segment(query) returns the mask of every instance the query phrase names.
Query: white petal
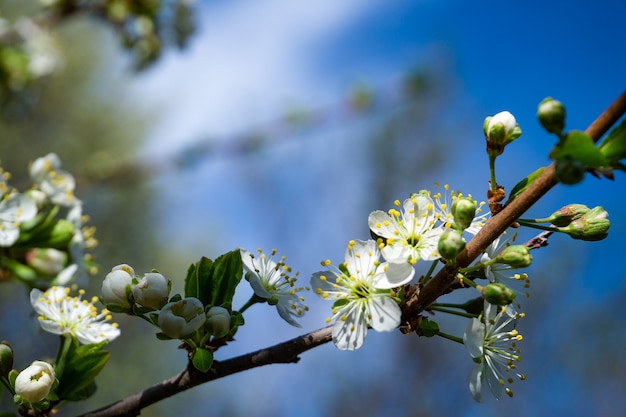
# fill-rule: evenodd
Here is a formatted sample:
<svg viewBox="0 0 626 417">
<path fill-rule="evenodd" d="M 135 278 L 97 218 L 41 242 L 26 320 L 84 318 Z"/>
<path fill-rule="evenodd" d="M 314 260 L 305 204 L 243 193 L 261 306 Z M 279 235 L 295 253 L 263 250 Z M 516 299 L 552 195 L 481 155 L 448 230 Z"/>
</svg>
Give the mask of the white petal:
<svg viewBox="0 0 626 417">
<path fill-rule="evenodd" d="M 354 245 L 346 250 L 345 259 L 349 273 L 353 276 L 361 278 L 366 278 L 371 272 L 375 270 L 376 264 L 379 260 L 380 254 L 377 243 L 372 240 L 363 241 L 361 240 L 355 240 Z"/>
<path fill-rule="evenodd" d="M 405 242 L 397 241 L 392 244 L 384 247 L 381 250 L 383 258 L 388 262 L 393 263 L 407 263 L 412 254 L 412 248 L 404 243 Z"/>
<path fill-rule="evenodd" d="M 374 283 L 375 288 L 382 289 L 389 289 L 401 286 L 411 281 L 415 273 L 413 266 L 405 262 L 406 263 L 389 263 L 381 265 L 380 269 L 386 269 L 384 273 L 377 275 L 376 280 Z"/>
<path fill-rule="evenodd" d="M 367 333 L 367 326 L 365 322 L 364 314 L 359 304 L 355 303 L 351 303 L 345 313 L 346 320 L 341 320 L 341 317 L 338 318 L 332 329 L 332 335 L 333 341 L 337 348 L 343 350 L 355 350 L 361 347 Z"/>
<path fill-rule="evenodd" d="M 370 317 L 370 324 L 375 331 L 391 331 L 395 329 L 399 326 L 401 318 L 401 311 L 397 303 L 391 297 L 383 295 L 372 296 L 368 303 L 367 308 Z"/>
<path fill-rule="evenodd" d="M 472 396 L 474 400 L 478 402 L 482 402 L 482 398 L 483 370 L 484 369 L 482 364 L 477 364 L 473 370 L 470 377 L 469 386 L 470 391 Z"/>
<path fill-rule="evenodd" d="M 383 211 L 378 210 L 371 213 L 368 217 L 368 225 L 372 232 L 379 236 L 386 238 L 393 238 L 397 237 L 395 233 L 398 229 L 397 224 L 393 218 L 388 214 Z"/>
<path fill-rule="evenodd" d="M 286 322 L 295 327 L 302 327 L 302 325 L 295 320 L 294 317 L 295 310 L 291 309 L 290 304 L 282 303 L 279 302 L 276 306 L 278 312 L 281 318 L 283 318 Z"/>
<path fill-rule="evenodd" d="M 483 356 L 483 342 L 485 334 L 485 325 L 477 319 L 473 318 L 468 324 L 464 333 L 463 339 L 464 343 L 472 358 L 478 358 Z"/>
</svg>

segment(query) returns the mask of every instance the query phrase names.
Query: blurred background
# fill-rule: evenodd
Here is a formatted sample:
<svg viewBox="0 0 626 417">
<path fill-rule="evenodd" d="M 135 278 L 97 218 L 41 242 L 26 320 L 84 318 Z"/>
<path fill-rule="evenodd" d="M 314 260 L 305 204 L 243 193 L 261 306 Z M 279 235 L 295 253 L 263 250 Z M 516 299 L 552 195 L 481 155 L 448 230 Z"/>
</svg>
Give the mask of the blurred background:
<svg viewBox="0 0 626 417">
<path fill-rule="evenodd" d="M 101 18 L 78 14 L 59 21 L 50 32 L 58 53 L 54 72 L 19 94 L 4 95 L 0 131 L 0 161 L 21 190 L 28 186 L 27 163 L 55 151 L 78 181 L 77 193 L 97 230 L 99 274 L 89 284 L 88 295 L 98 295 L 102 278 L 115 265 L 128 262 L 139 274 L 155 268 L 174 281 L 174 291 L 180 292 L 187 267 L 202 256 L 214 257 L 236 248 L 278 250 L 306 284 L 324 258 L 340 264 L 349 239 L 368 239 L 367 215 L 421 189 L 437 190 L 436 182 L 484 200 L 489 176 L 482 127 L 484 117 L 507 109 L 515 115 L 524 133 L 497 161 L 498 181 L 510 190 L 520 179 L 546 163 L 554 141 L 536 122 L 536 105 L 548 95 L 567 105 L 568 129 L 584 129 L 624 90 L 626 70 L 626 3 L 620 0 L 585 2 L 532 1 L 524 2 L 437 0 L 387 2 L 378 0 L 312 1 L 264 0 L 260 1 L 197 1 L 182 27 L 189 35 L 181 48 L 165 47 L 157 57 L 121 46 L 119 33 Z M 264 367 L 206 384 L 143 410 L 142 416 L 200 415 L 209 416 L 489 416 L 512 415 L 622 416 L 626 407 L 626 363 L 622 354 L 626 339 L 626 265 L 623 258 L 625 225 L 623 172 L 612 181 L 588 177 L 579 186 L 557 186 L 525 216 L 542 218 L 569 202 L 605 206 L 612 222 L 609 237 L 601 242 L 582 242 L 554 235 L 548 247 L 533 253 L 531 298 L 525 301 L 521 370 L 528 380 L 513 384 L 515 397 L 474 403 L 467 388 L 473 364 L 464 346 L 441 339 L 370 332 L 362 349 L 345 353 L 328 344 L 303 354 L 298 364 Z M 97 380 L 99 391 L 87 402 L 68 405 L 61 415 L 73 415 L 100 407 L 166 379 L 184 368 L 187 359 L 175 341 L 159 342 L 145 322 L 118 316 L 123 336 L 110 344 L 111 361 Z M 16 369 L 56 353 L 58 337 L 41 333 L 28 303 L 28 291 L 10 281 L 0 286 L 0 339 L 10 341 L 16 352 Z M 217 361 L 256 350 L 322 327 L 331 307 L 310 294 L 302 329 L 293 328 L 279 318 L 274 308 L 258 304 L 249 310 L 235 342 L 217 351 Z M 24 14 L 40 13 L 37 1 L 0 1 L 0 15 L 10 21 Z M 462 336 L 466 321 L 435 316 L 445 332 Z M 243 281 L 234 300 L 236 309 L 253 293 Z M 4 393 L 0 409 L 10 409 L 12 400 Z M 519 239 L 522 243 L 537 233 L 522 230 Z"/>
</svg>

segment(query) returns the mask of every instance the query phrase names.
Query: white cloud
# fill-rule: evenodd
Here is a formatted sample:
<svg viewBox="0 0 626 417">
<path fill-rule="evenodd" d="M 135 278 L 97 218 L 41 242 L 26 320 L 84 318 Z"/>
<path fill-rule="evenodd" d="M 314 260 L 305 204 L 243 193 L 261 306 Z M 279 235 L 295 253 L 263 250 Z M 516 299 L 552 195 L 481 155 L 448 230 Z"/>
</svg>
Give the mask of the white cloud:
<svg viewBox="0 0 626 417">
<path fill-rule="evenodd" d="M 381 1 L 345 0 L 340 1 L 300 0 L 267 0 L 230 2 L 202 10 L 199 20 L 200 30 L 193 38 L 189 49 L 182 53 L 169 52 L 157 66 L 138 80 L 138 86 L 150 100 L 165 103 L 164 118 L 156 125 L 147 145 L 154 150 L 155 143 L 161 152 L 179 148 L 184 142 L 200 135 L 212 134 L 221 135 L 243 127 L 249 127 L 276 116 L 291 100 L 313 100 L 318 103 L 336 94 L 309 69 L 314 62 L 316 50 L 331 41 L 338 32 L 374 10 Z"/>
</svg>

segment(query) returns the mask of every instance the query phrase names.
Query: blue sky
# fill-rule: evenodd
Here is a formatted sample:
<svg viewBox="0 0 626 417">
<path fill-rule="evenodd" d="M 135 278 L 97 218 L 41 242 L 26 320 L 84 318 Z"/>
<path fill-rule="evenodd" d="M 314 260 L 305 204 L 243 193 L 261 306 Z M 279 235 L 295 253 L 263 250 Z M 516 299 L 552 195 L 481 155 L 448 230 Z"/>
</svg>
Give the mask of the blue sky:
<svg viewBox="0 0 626 417">
<path fill-rule="evenodd" d="M 141 159 L 170 159 L 196 139 L 209 136 L 217 145 L 281 117 L 291 106 L 323 107 L 338 101 L 359 81 L 383 90 L 396 84 L 407 69 L 434 61 L 448 70 L 454 93 L 450 98 L 448 115 L 443 107 L 439 124 L 472 122 L 463 138 L 458 138 L 454 164 L 439 171 L 440 178 L 415 178 L 416 188 L 429 188 L 436 179 L 474 193 L 482 192 L 487 166 L 483 152 L 482 118 L 505 109 L 515 114 L 525 134 L 499 159 L 500 181 L 511 187 L 520 177 L 544 164 L 553 140 L 540 129 L 535 117 L 536 104 L 549 94 L 567 104 L 569 127 L 583 129 L 624 89 L 626 70 L 626 34 L 622 28 L 626 17 L 626 3 L 618 0 L 589 2 L 429 1 L 312 1 L 268 0 L 253 2 L 200 2 L 200 30 L 185 53 L 168 53 L 160 64 L 135 80 L 135 89 L 166 110 L 145 143 Z M 368 128 L 368 122 L 340 119 L 335 124 L 250 158 L 211 159 L 188 171 L 170 171 L 154 180 L 155 189 L 163 191 L 159 214 L 163 220 L 163 238 L 190 242 L 181 246 L 191 261 L 201 255 L 215 256 L 236 247 L 278 249 L 289 256 L 305 280 L 326 257 L 339 262 L 348 239 L 367 237 L 363 228 L 367 212 L 384 207 L 366 207 L 367 174 L 341 166 L 365 161 L 359 145 Z M 592 311 L 610 300 L 611 292 L 623 286 L 624 266 L 619 263 L 607 267 L 605 259 L 620 259 L 626 220 L 622 213 L 624 176 L 618 173 L 616 183 L 588 178 L 578 187 L 557 187 L 532 215 L 541 216 L 572 201 L 607 207 L 613 221 L 611 236 L 604 242 L 586 244 L 558 236 L 549 248 L 537 254 L 537 306 L 545 315 L 527 337 L 529 378 L 516 399 L 476 406 L 465 389 L 472 363 L 461 348 L 453 352 L 458 362 L 443 368 L 441 381 L 432 381 L 432 402 L 441 403 L 440 415 L 458 415 L 458 409 L 449 410 L 443 389 L 456 396 L 467 415 L 497 415 L 505 410 L 514 415 L 537 415 L 543 411 L 588 416 L 604 398 L 600 392 L 583 407 L 566 399 L 581 397 L 589 387 L 563 363 L 543 363 L 544 355 L 554 361 L 563 347 L 553 328 L 568 328 L 568 314 L 577 315 L 576 304 Z M 358 390 L 364 379 L 393 379 L 393 373 L 383 366 L 362 366 L 373 362 L 388 343 L 403 345 L 394 334 L 368 336 L 365 349 L 350 356 L 326 346 L 305 355 L 301 364 L 255 370 L 234 379 L 235 384 L 262 384 L 281 393 L 279 403 L 253 390 L 239 393 L 239 402 L 229 405 L 245 413 L 250 402 L 256 402 L 258 416 L 270 411 L 283 415 L 323 415 L 323 401 L 335 398 L 337 387 L 325 379 L 338 378 L 319 363 L 329 364 Z M 299 331 L 271 321 L 278 318 L 264 314 L 251 318 L 227 356 L 299 335 Z M 198 400 L 210 393 L 224 395 L 231 385 L 226 381 L 220 385 L 197 388 L 183 398 Z M 303 323 L 306 331 L 322 326 L 328 305 L 314 304 L 316 308 Z M 551 250 L 572 253 L 569 264 L 560 264 L 549 255 Z M 558 291 L 561 302 L 545 303 L 545 291 Z M 416 345 L 434 346 L 433 341 L 418 340 Z M 585 353 L 585 340 L 573 339 Z M 552 267 L 565 272 L 554 277 Z M 392 412 L 408 413 L 399 407 Z"/>
</svg>

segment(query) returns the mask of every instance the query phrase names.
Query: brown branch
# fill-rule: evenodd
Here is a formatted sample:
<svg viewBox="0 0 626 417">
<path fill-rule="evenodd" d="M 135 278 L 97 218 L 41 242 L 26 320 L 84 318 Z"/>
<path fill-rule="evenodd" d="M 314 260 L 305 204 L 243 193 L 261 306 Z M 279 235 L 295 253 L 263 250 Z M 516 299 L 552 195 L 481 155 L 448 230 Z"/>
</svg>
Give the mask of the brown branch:
<svg viewBox="0 0 626 417">
<path fill-rule="evenodd" d="M 555 166 L 553 162 L 527 189 L 499 212 L 496 216 L 492 217 L 470 241 L 457 258 L 457 268 L 467 266 L 477 257 L 516 220 L 550 190 L 557 182 L 554 176 Z M 446 292 L 449 286 L 455 279 L 455 268 L 445 267 L 421 289 L 421 291 L 408 300 L 403 310 L 405 318 L 414 317 L 420 313 L 429 305 Z M 587 134 L 596 142 L 609 130 L 611 126 L 621 118 L 626 112 L 626 90 L 585 130 Z"/>
<path fill-rule="evenodd" d="M 103 417 L 138 416 L 142 409 L 161 400 L 201 384 L 236 373 L 257 367 L 275 363 L 296 363 L 301 353 L 331 341 L 331 327 L 326 327 L 273 346 L 224 361 L 216 361 L 207 373 L 202 373 L 190 367 L 179 374 L 150 388 L 95 411 L 78 417 Z M 457 267 L 467 266 L 521 215 L 552 188 L 557 183 L 554 177 L 554 164 L 552 164 L 521 194 L 496 215 L 490 219 L 480 231 L 467 245 L 465 249 L 457 258 Z M 445 267 L 416 294 L 409 299 L 403 309 L 404 317 L 415 318 L 429 305 L 446 292 L 454 279 L 455 268 Z M 626 112 L 626 91 L 587 128 L 586 133 L 596 141 Z"/>
<path fill-rule="evenodd" d="M 265 365 L 277 363 L 295 363 L 299 361 L 299 355 L 306 351 L 331 341 L 331 327 L 329 326 L 292 339 L 276 345 L 224 361 L 215 361 L 211 369 L 206 373 L 201 373 L 191 366 L 171 378 L 112 404 L 78 417 L 129 417 L 139 415 L 142 409 L 152 404 L 198 385 L 236 373 Z"/>
</svg>

